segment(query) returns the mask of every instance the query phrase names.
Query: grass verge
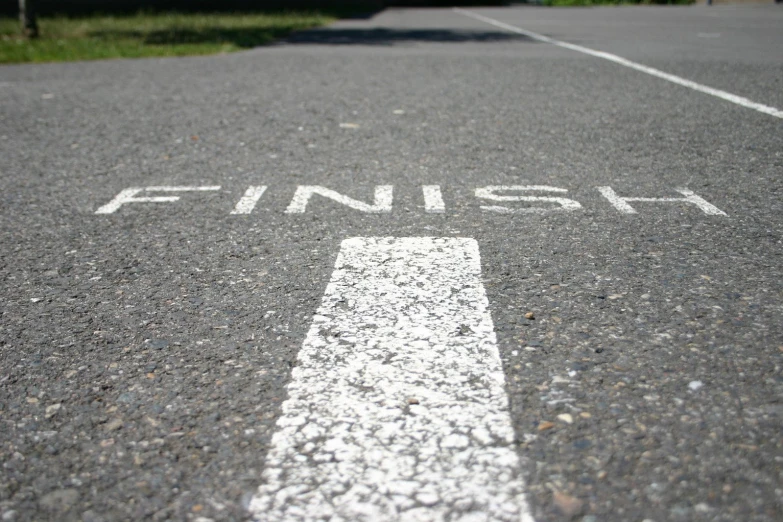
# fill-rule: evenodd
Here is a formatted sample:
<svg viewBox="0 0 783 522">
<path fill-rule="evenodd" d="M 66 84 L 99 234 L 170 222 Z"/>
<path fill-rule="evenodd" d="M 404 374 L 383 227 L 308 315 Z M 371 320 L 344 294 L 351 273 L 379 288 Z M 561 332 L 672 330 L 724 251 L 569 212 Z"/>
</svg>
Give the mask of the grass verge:
<svg viewBox="0 0 783 522">
<path fill-rule="evenodd" d="M 294 31 L 331 23 L 336 17 L 328 13 L 313 11 L 305 12 L 292 11 L 286 12 L 217 13 L 142 12 L 129 15 L 93 15 L 78 17 L 55 16 L 38 18 L 41 37 L 32 41 L 21 38 L 18 19 L 5 17 L 0 18 L 0 63 L 47 62 L 100 59 L 200 55 L 235 51 L 267 44 Z"/>
</svg>

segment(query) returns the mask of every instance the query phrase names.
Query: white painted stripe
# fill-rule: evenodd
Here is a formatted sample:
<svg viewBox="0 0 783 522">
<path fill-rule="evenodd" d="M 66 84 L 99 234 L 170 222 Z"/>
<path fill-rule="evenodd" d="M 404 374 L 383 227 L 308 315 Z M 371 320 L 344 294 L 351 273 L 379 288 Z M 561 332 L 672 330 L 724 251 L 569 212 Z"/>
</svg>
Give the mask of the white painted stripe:
<svg viewBox="0 0 783 522">
<path fill-rule="evenodd" d="M 261 485 L 249 508 L 257 521 L 441 521 L 532 521 L 521 476 L 494 330 L 483 285 L 478 246 L 472 238 L 353 238 L 343 241 L 332 277 L 300 352 L 267 458 Z"/>
<path fill-rule="evenodd" d="M 392 208 L 393 194 L 393 186 L 389 185 L 380 185 L 375 187 L 374 200 L 374 204 L 368 204 L 341 194 L 333 190 L 320 186 L 298 186 L 290 204 L 285 211 L 285 213 L 304 213 L 311 197 L 315 194 L 317 194 L 357 210 L 370 213 L 382 213 L 391 212 Z"/>
<path fill-rule="evenodd" d="M 697 91 L 714 96 L 741 106 L 761 112 L 779 118 L 783 118 L 783 111 L 722 90 L 717 89 L 650 67 L 626 59 L 614 54 L 595 50 L 582 46 L 561 41 L 496 20 L 465 9 L 453 8 L 453 11 L 463 15 L 529 38 L 607 60 Z"/>
<path fill-rule="evenodd" d="M 425 205 L 425 212 L 430 213 L 445 213 L 445 204 L 442 197 L 441 189 L 439 185 L 424 185 L 422 187 Z"/>
<path fill-rule="evenodd" d="M 237 203 L 231 214 L 250 214 L 255 207 L 258 201 L 267 189 L 267 186 L 250 186 L 248 188 L 243 196 Z"/>
</svg>

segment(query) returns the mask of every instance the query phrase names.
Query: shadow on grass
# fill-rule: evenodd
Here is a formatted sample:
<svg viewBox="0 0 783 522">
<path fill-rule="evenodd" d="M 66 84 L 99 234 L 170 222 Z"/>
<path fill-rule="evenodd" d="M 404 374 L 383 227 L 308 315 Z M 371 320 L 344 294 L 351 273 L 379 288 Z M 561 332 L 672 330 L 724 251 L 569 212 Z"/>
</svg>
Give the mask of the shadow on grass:
<svg viewBox="0 0 783 522">
<path fill-rule="evenodd" d="M 290 34 L 296 27 L 275 26 L 277 27 L 239 28 L 209 27 L 196 29 L 184 28 L 145 31 L 129 30 L 103 30 L 90 32 L 88 36 L 107 41 L 129 39 L 142 41 L 146 45 L 157 45 L 230 44 L 240 48 L 251 48 L 264 45 Z"/>
</svg>

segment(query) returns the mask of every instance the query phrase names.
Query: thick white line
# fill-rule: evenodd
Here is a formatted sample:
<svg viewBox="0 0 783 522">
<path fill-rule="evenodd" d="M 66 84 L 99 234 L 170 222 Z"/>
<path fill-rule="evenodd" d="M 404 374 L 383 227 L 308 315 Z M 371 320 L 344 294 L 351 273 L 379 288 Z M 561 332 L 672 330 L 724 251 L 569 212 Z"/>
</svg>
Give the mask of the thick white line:
<svg viewBox="0 0 783 522">
<path fill-rule="evenodd" d="M 424 185 L 422 187 L 425 204 L 425 212 L 430 213 L 445 213 L 445 205 L 442 196 L 441 190 L 439 185 Z"/>
<path fill-rule="evenodd" d="M 267 186 L 249 186 L 242 198 L 237 203 L 231 214 L 250 214 L 255 207 L 258 201 L 267 189 Z"/>
<path fill-rule="evenodd" d="M 520 472 L 496 339 L 481 278 L 480 258 L 476 240 L 462 238 L 353 238 L 343 241 L 332 277 L 300 352 L 267 458 L 261 485 L 249 508 L 257 521 L 417 521 L 462 520 L 532 522 Z"/>
<path fill-rule="evenodd" d="M 561 41 L 496 20 L 465 9 L 453 8 L 453 11 L 463 15 L 512 32 L 526 36 L 532 39 L 608 60 L 694 90 L 717 97 L 744 107 L 752 109 L 779 118 L 783 118 L 783 111 L 773 107 L 754 102 L 752 100 L 682 78 L 626 59 L 616 55 Z"/>
</svg>

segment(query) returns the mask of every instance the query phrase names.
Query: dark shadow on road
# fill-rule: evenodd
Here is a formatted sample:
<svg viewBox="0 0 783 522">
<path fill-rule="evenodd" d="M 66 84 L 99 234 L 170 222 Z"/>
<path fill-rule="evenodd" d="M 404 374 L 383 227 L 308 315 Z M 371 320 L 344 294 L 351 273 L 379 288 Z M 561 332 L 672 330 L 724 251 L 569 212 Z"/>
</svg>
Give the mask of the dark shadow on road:
<svg viewBox="0 0 783 522">
<path fill-rule="evenodd" d="M 298 32 L 293 34 L 280 43 L 285 44 L 338 45 L 371 45 L 386 46 L 408 42 L 451 43 L 487 43 L 511 41 L 536 43 L 536 41 L 522 35 L 498 31 L 483 31 L 440 29 L 402 29 L 380 28 L 373 29 L 329 28 L 322 28 Z"/>
<path fill-rule="evenodd" d="M 195 29 L 180 28 L 154 31 L 92 31 L 89 36 L 109 40 L 126 38 L 141 40 L 148 45 L 202 44 L 206 43 L 231 44 L 241 48 L 251 48 L 268 44 L 287 35 L 288 37 L 278 42 L 283 45 L 289 44 L 326 45 L 355 45 L 388 46 L 409 42 L 452 43 L 486 43 L 512 41 L 519 42 L 536 42 L 525 36 L 499 31 L 482 31 L 439 29 L 401 29 L 379 28 L 372 29 L 322 28 L 301 31 L 291 34 L 291 27 L 278 27 L 238 28 L 206 27 Z"/>
</svg>

